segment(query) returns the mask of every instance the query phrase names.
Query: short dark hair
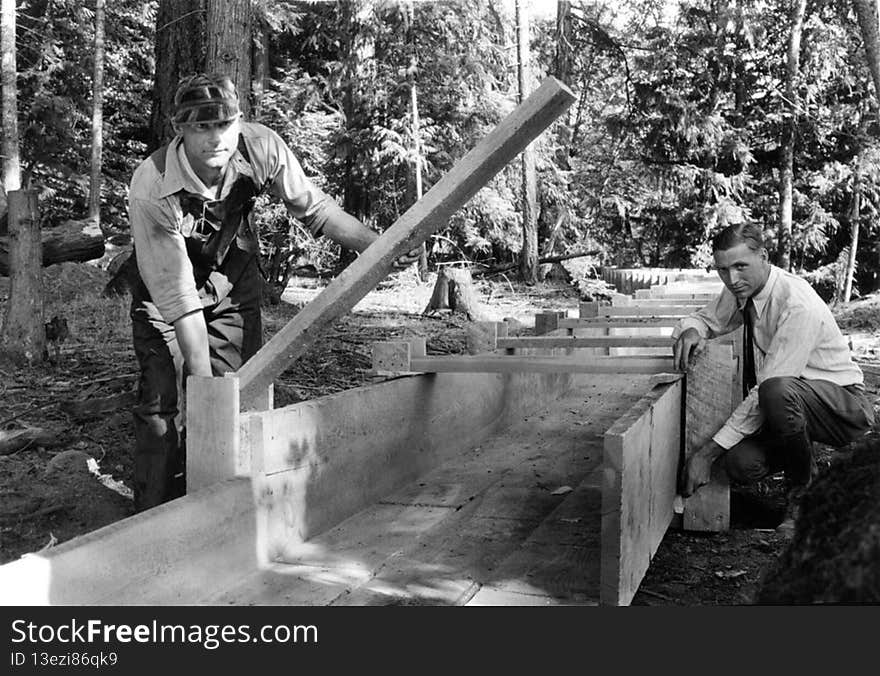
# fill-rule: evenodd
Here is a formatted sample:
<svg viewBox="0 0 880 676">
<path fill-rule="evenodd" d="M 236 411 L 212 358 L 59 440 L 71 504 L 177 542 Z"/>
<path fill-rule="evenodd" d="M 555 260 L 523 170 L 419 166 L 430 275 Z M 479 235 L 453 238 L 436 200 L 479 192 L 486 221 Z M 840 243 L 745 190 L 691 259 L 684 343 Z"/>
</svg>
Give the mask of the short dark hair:
<svg viewBox="0 0 880 676">
<path fill-rule="evenodd" d="M 764 240 L 763 233 L 760 226 L 750 223 L 739 223 L 741 224 L 730 225 L 726 227 L 714 236 L 712 240 L 712 252 L 721 251 L 730 249 L 740 244 L 746 244 L 750 250 L 757 252 L 764 247 Z"/>
</svg>

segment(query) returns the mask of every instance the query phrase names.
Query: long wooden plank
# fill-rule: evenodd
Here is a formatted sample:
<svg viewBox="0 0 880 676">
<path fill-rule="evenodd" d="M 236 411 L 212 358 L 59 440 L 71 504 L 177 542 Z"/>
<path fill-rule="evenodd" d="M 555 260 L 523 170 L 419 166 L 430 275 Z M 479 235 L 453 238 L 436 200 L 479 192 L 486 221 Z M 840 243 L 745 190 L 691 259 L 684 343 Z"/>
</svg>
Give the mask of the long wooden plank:
<svg viewBox="0 0 880 676">
<path fill-rule="evenodd" d="M 682 382 L 677 382 L 655 388 L 614 424 L 605 434 L 603 483 L 602 490 L 602 533 L 600 587 L 600 602 L 604 605 L 629 605 L 672 519 L 674 498 L 676 493 L 676 476 L 681 450 L 681 420 Z"/>
<path fill-rule="evenodd" d="M 614 307 L 636 306 L 641 307 L 652 307 L 660 305 L 696 306 L 701 307 L 706 304 L 707 299 L 696 299 L 689 296 L 685 298 L 674 297 L 658 297 L 654 298 L 648 297 L 616 295 L 611 298 L 611 305 Z"/>
<path fill-rule="evenodd" d="M 718 295 L 718 292 L 685 292 L 669 290 L 663 292 L 663 287 L 653 287 L 650 289 L 637 290 L 635 296 L 636 303 L 644 301 L 662 303 L 677 302 L 698 302 L 707 303 Z"/>
<path fill-rule="evenodd" d="M 484 185 L 547 127 L 573 102 L 574 96 L 567 86 L 549 76 L 539 88 L 508 115 L 497 127 L 463 158 L 415 204 L 285 326 L 251 359 L 238 372 L 242 394 L 242 403 L 246 407 L 257 391 L 263 391 L 338 318 L 350 309 L 386 276 L 399 256 L 417 247 L 439 228 Z"/>
<path fill-rule="evenodd" d="M 583 337 L 572 336 L 530 337 L 501 338 L 497 340 L 497 348 L 502 349 L 531 348 L 583 348 L 606 347 L 671 347 L 673 343 L 671 336 L 655 335 L 657 336 L 605 336 Z"/>
<path fill-rule="evenodd" d="M 667 304 L 665 305 L 656 305 L 644 307 L 639 305 L 613 306 L 600 306 L 598 312 L 598 316 L 611 317 L 645 317 L 676 316 L 681 316 L 689 314 L 695 310 L 694 306 Z"/>
<path fill-rule="evenodd" d="M 674 327 L 685 315 L 678 316 L 656 317 L 631 317 L 627 318 L 609 317 L 581 318 L 560 318 L 556 329 L 599 328 L 628 328 L 651 327 Z"/>
<path fill-rule="evenodd" d="M 604 357 L 600 356 L 580 359 L 556 357 L 491 356 L 478 355 L 476 356 L 433 356 L 410 359 L 411 370 L 415 372 L 433 373 L 454 372 L 489 373 L 583 373 L 602 374 L 625 373 L 665 373 L 674 371 L 672 357 Z"/>
</svg>

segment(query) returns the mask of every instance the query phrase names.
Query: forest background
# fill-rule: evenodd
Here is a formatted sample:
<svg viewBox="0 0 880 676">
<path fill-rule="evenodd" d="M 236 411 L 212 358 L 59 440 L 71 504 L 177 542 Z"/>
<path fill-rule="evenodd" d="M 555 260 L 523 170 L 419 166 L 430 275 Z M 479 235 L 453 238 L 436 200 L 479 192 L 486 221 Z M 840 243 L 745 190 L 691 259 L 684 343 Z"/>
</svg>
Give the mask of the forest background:
<svg viewBox="0 0 880 676">
<path fill-rule="evenodd" d="M 44 228 L 89 214 L 89 196 L 98 184 L 100 225 L 108 238 L 127 233 L 125 194 L 133 167 L 168 138 L 167 110 L 177 77 L 226 60 L 245 95 L 246 115 L 275 129 L 289 142 L 310 176 L 364 222 L 379 231 L 389 226 L 547 74 L 571 86 L 578 100 L 532 148 L 531 165 L 510 164 L 428 241 L 428 265 L 465 261 L 489 267 L 519 260 L 530 247 L 542 256 L 591 250 L 594 265 L 696 267 L 710 265 L 709 237 L 725 225 L 749 220 L 764 226 L 772 261 L 806 276 L 828 301 L 845 300 L 850 292 L 866 294 L 880 287 L 877 116 L 855 3 L 832 0 L 725 1 L 715 0 L 588 2 L 442 2 L 358 0 L 331 2 L 208 0 L 81 2 L 74 0 L 20 0 L 15 3 L 18 118 L 22 186 L 37 190 Z M 312 240 L 279 204 L 260 210 L 265 254 L 283 250 L 285 261 L 331 267 L 339 253 L 330 243 Z M 100 182 L 90 181 L 96 53 L 103 65 Z M 248 47 L 233 54 L 208 54 L 217 26 Z M 539 273 L 533 264 L 519 264 L 527 282 Z M 103 33 L 102 50 L 96 51 L 96 25 Z M 518 39 L 518 26 L 528 30 L 524 46 Z"/>
</svg>

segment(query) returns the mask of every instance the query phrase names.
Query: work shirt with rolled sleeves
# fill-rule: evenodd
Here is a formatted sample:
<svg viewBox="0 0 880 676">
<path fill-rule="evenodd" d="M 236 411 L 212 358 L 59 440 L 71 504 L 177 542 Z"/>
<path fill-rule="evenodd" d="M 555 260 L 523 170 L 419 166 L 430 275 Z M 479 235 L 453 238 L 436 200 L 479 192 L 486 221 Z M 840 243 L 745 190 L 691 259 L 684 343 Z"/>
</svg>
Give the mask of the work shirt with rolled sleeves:
<svg viewBox="0 0 880 676">
<path fill-rule="evenodd" d="M 195 173 L 186 157 L 182 136 L 177 136 L 171 141 L 164 156 L 164 174 L 151 159 L 141 163 L 132 176 L 129 194 L 129 218 L 140 275 L 152 301 L 169 324 L 206 305 L 197 287 L 193 264 L 187 252 L 187 240 L 192 240 L 198 221 L 181 207 L 181 199 L 224 200 L 241 178 L 249 177 L 257 187 L 255 194 L 264 190 L 283 201 L 290 215 L 304 223 L 314 236 L 318 236 L 327 222 L 345 214 L 332 198 L 316 186 L 305 174 L 298 160 L 278 134 L 261 124 L 241 122 L 240 141 L 246 148 L 247 160 L 238 148 L 230 159 L 219 190 L 208 188 Z M 258 247 L 255 234 L 251 243 L 239 241 L 240 247 Z"/>
<path fill-rule="evenodd" d="M 744 438 L 759 431 L 763 423 L 763 416 L 758 405 L 758 387 L 767 378 L 789 376 L 828 381 L 844 387 L 863 383 L 863 374 L 852 358 L 848 342 L 840 330 L 828 306 L 804 279 L 771 265 L 769 276 L 763 288 L 752 297 L 755 309 L 753 334 L 757 383 L 712 439 L 723 448 L 729 449 Z M 702 338 L 714 338 L 742 328 L 743 322 L 742 307 L 735 296 L 726 288 L 707 305 L 682 320 L 673 332 L 674 340 L 686 329 L 695 328 Z"/>
</svg>

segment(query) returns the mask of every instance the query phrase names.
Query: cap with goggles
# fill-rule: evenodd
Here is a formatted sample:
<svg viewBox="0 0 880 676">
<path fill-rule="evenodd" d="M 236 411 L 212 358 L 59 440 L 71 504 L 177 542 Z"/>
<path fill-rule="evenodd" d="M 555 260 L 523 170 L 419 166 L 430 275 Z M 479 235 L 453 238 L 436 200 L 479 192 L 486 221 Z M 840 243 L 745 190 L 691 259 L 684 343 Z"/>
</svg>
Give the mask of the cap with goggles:
<svg viewBox="0 0 880 676">
<path fill-rule="evenodd" d="M 197 74 L 183 79 L 178 86 L 174 96 L 172 120 L 175 124 L 209 123 L 231 121 L 240 115 L 239 101 L 235 87 L 230 78 L 220 75 Z"/>
</svg>

